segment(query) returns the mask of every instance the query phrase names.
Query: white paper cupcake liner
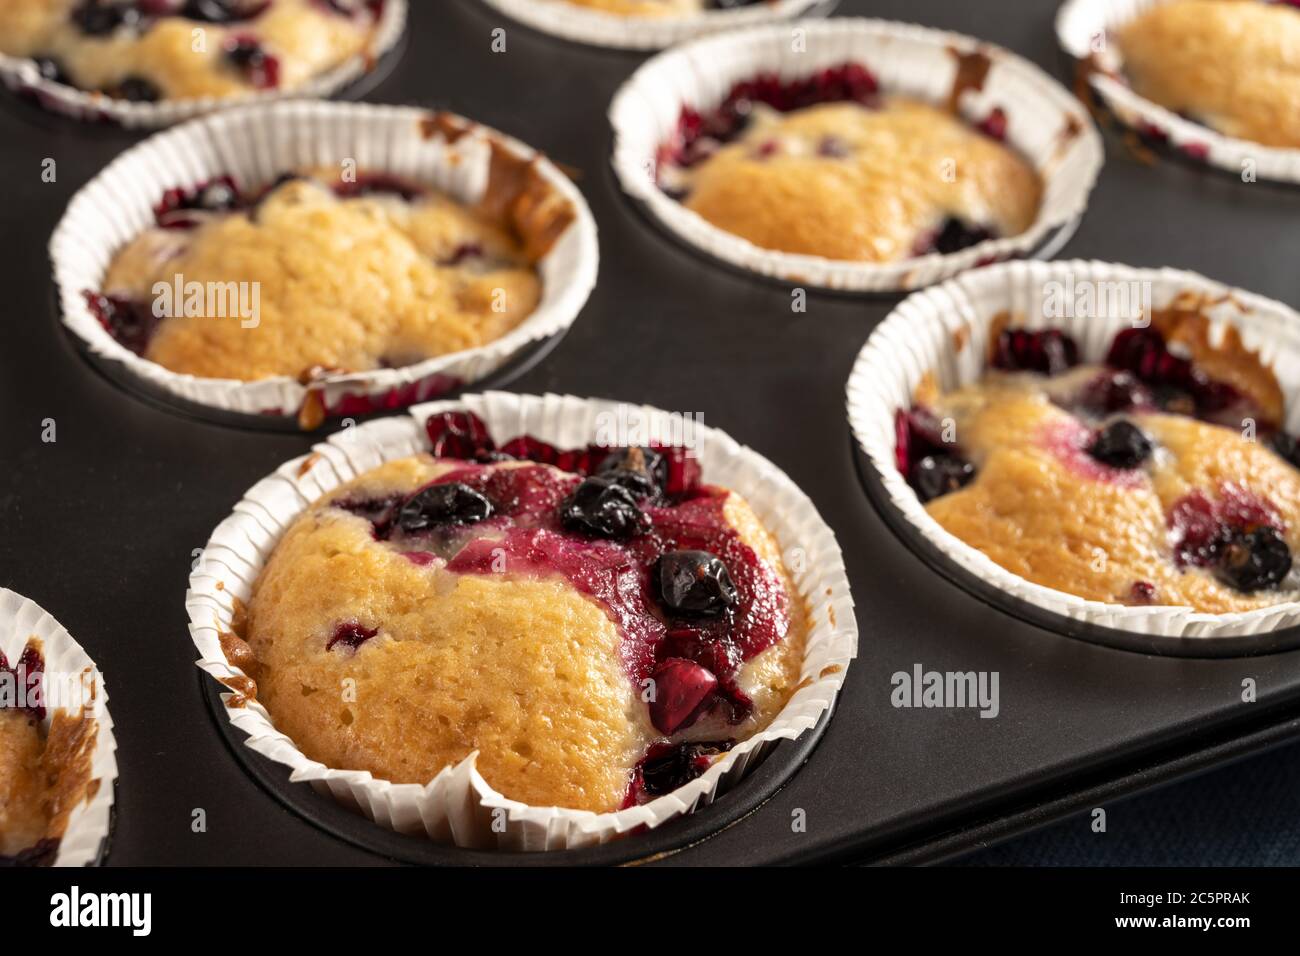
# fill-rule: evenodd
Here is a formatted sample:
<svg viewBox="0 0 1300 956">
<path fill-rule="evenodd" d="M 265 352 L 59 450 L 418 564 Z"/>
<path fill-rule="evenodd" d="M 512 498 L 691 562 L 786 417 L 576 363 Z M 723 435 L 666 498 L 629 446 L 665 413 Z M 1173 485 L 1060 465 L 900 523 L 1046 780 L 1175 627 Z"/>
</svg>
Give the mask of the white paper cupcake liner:
<svg viewBox="0 0 1300 956">
<path fill-rule="evenodd" d="M 829 712 L 857 646 L 857 626 L 839 545 L 809 499 L 774 465 L 720 431 L 700 425 L 696 447 L 706 481 L 731 488 L 744 495 L 787 554 L 799 548 L 802 556 L 790 569 L 809 612 L 809 633 L 799 688 L 768 727 L 732 749 L 700 777 L 671 793 L 632 809 L 603 813 L 524 805 L 495 792 L 475 770 L 476 752 L 442 771 L 426 785 L 389 783 L 366 772 L 332 769 L 308 758 L 274 724 L 259 702 L 226 709 L 231 722 L 248 735 L 247 746 L 292 769 L 291 781 L 306 781 L 385 827 L 467 847 L 521 850 L 553 850 L 605 843 L 640 826 L 653 827 L 708 804 L 738 782 L 778 740 L 796 738 Z M 562 447 L 586 446 L 598 433 L 599 417 L 625 409 L 650 416 L 656 409 L 557 395 L 535 396 L 492 392 L 413 407 L 407 415 L 382 419 L 339 433 L 254 486 L 213 534 L 191 579 L 186 599 L 191 635 L 200 653 L 199 667 L 223 684 L 246 676 L 225 659 L 218 632 L 230 630 L 234 600 L 248 602 L 254 582 L 282 533 L 309 504 L 333 488 L 384 461 L 428 450 L 424 422 L 430 414 L 464 408 L 480 416 L 498 441 L 529 434 Z M 493 811 L 505 810 L 505 832 L 493 832 Z"/>
<path fill-rule="evenodd" d="M 1030 582 L 1010 572 L 941 527 L 925 510 L 895 463 L 895 412 L 910 407 L 918 383 L 931 372 L 945 391 L 976 381 L 985 373 L 991 324 L 998 315 L 1009 314 L 1015 324 L 1030 328 L 1059 328 L 1078 341 L 1083 362 L 1101 362 L 1115 334 L 1132 324 L 1132 316 L 1084 317 L 1046 317 L 1043 306 L 1049 283 L 1150 282 L 1152 308 L 1162 308 L 1187 291 L 1219 304 L 1206 307 L 1215 340 L 1227 324 L 1239 330 L 1244 344 L 1272 368 L 1287 399 L 1285 428 L 1293 432 L 1300 427 L 1300 315 L 1281 303 L 1183 271 L 1143 269 L 1100 262 L 1068 261 L 1055 263 L 1009 263 L 972 272 L 906 298 L 872 334 L 857 359 L 847 385 L 848 417 L 858 444 L 879 473 L 888 497 L 912 526 L 956 564 L 1013 597 L 1079 621 L 1142 634 L 1181 638 L 1239 637 L 1263 634 L 1300 623 L 1300 602 L 1289 602 L 1254 611 L 1215 615 L 1180 607 L 1134 607 L 1088 600 Z"/>
<path fill-rule="evenodd" d="M 615 136 L 612 164 L 624 191 L 646 206 L 660 223 L 683 240 L 735 266 L 799 284 L 851 291 L 892 291 L 922 287 L 981 263 L 1035 254 L 1061 231 L 1075 228 L 1103 162 L 1102 142 L 1088 114 L 1073 96 L 1038 67 L 1008 51 L 959 34 L 886 21 L 838 18 L 762 27 L 694 41 L 654 57 L 637 70 L 615 95 L 609 113 Z M 933 254 L 890 263 L 853 262 L 767 250 L 723 230 L 666 195 L 655 183 L 656 151 L 674 133 L 683 106 L 703 112 L 722 101 L 734 83 L 771 70 L 788 80 L 848 61 L 862 64 L 874 73 L 885 93 L 901 93 L 931 102 L 945 102 L 956 82 L 957 52 L 987 55 L 991 67 L 980 91 L 968 90 L 961 99 L 962 115 L 977 120 L 999 106 L 1008 116 L 1008 144 L 1026 156 L 1044 181 L 1042 204 L 1034 224 L 1022 235 L 985 241 L 951 255 Z M 804 52 L 793 51 L 792 30 L 805 36 Z"/>
<path fill-rule="evenodd" d="M 636 50 L 660 49 L 702 35 L 793 18 L 814 12 L 817 7 L 826 5 L 826 0 L 770 0 L 728 10 L 711 9 L 692 14 L 673 16 L 625 16 L 570 3 L 565 0 L 483 0 L 487 5 L 534 29 L 577 42 L 613 48 Z"/>
<path fill-rule="evenodd" d="M 1113 43 L 1105 42 L 1103 52 L 1094 52 L 1097 41 L 1151 8 L 1174 0 L 1069 0 L 1057 11 L 1056 30 L 1061 47 L 1078 61 L 1091 65 L 1088 76 L 1091 87 L 1121 123 L 1140 132 L 1157 135 L 1190 158 L 1239 174 L 1250 168 L 1258 178 L 1300 183 L 1300 149 L 1268 146 L 1223 135 L 1207 127 L 1191 121 L 1137 94 L 1124 79 L 1122 56 Z"/>
<path fill-rule="evenodd" d="M 55 866 L 83 866 L 97 864 L 109 835 L 117 770 L 113 724 L 107 708 L 108 696 L 103 678 L 95 664 L 82 648 L 54 618 L 37 604 L 10 590 L 0 587 L 0 649 L 14 666 L 30 639 L 35 636 L 41 642 L 46 674 L 64 675 L 70 681 L 80 674 L 83 688 L 94 687 L 94 703 L 91 713 L 98 725 L 91 767 L 93 794 L 72 811 L 54 861 Z M 55 709 L 48 706 L 44 725 L 48 731 Z"/>
<path fill-rule="evenodd" d="M 51 238 L 50 253 L 65 326 L 114 373 L 155 393 L 218 412 L 294 418 L 309 400 L 328 416 L 396 408 L 434 398 L 492 374 L 529 347 L 569 328 L 597 280 L 598 250 L 595 222 L 579 190 L 554 165 L 520 142 L 477 124 L 450 144 L 442 132 L 431 132 L 431 113 L 415 108 L 343 103 L 290 101 L 217 113 L 151 137 L 120 156 L 75 195 Z M 575 218 L 536 265 L 543 285 L 538 307 L 509 333 L 481 347 L 430 358 L 410 366 L 328 376 L 306 385 L 288 376 L 246 382 L 178 374 L 132 353 L 105 331 L 84 300 L 84 290 L 100 291 L 111 258 L 123 245 L 154 223 L 153 207 L 166 188 L 192 185 L 220 175 L 231 175 L 244 187 L 267 183 L 283 171 L 355 160 L 358 169 L 391 173 L 436 187 L 462 203 L 478 202 L 487 187 L 493 143 L 526 160 L 536 156 L 539 173 L 572 205 Z"/>
<path fill-rule="evenodd" d="M 32 95 L 43 108 L 85 121 L 112 122 L 133 130 L 158 128 L 230 107 L 292 99 L 328 98 L 371 71 L 380 60 L 394 48 L 402 36 L 407 16 L 407 0 L 386 0 L 382 14 L 366 50 L 296 88 L 257 91 L 230 97 L 209 97 L 167 100 L 155 103 L 141 103 L 118 100 L 99 92 L 83 91 L 41 77 L 33 59 L 0 54 L 0 78 L 10 90 Z"/>
</svg>

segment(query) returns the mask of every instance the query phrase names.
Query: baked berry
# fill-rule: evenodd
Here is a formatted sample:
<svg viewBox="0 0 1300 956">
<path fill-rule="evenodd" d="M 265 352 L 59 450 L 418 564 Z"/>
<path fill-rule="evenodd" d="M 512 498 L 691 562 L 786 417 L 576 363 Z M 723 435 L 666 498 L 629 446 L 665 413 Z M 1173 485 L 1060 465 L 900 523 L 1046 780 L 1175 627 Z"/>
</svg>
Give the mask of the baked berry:
<svg viewBox="0 0 1300 956">
<path fill-rule="evenodd" d="M 225 212 L 241 208 L 246 204 L 233 178 L 229 176 L 220 176 L 189 188 L 175 187 L 166 190 L 154 209 L 155 221 L 161 228 L 176 229 L 188 229 L 198 225 L 202 219 L 188 214 L 194 211 L 210 213 Z"/>
<path fill-rule="evenodd" d="M 657 561 L 654 572 L 661 604 L 671 614 L 688 617 L 711 617 L 720 615 L 737 604 L 738 593 L 725 564 L 714 553 L 698 550 L 676 550 L 665 552 Z"/>
<path fill-rule="evenodd" d="M 372 524 L 372 536 L 377 540 L 383 540 L 387 538 L 392 528 L 396 513 L 406 499 L 400 494 L 380 499 L 345 499 L 332 502 L 333 506 L 363 518 Z"/>
<path fill-rule="evenodd" d="M 1232 528 L 1222 520 L 1213 501 L 1197 490 L 1181 498 L 1172 507 L 1168 522 L 1174 541 L 1174 556 L 1178 566 L 1208 567 L 1217 563 L 1224 546 L 1233 534 Z"/>
<path fill-rule="evenodd" d="M 14 691 L 21 689 L 23 703 L 22 708 L 28 715 L 42 721 L 45 715 L 43 679 L 45 670 L 45 664 L 43 656 L 36 646 L 29 643 L 21 653 L 15 665 L 11 667 L 5 654 L 0 651 L 0 675 L 8 674 Z"/>
<path fill-rule="evenodd" d="M 1150 457 L 1153 447 L 1151 440 L 1141 429 L 1126 420 L 1119 420 L 1108 425 L 1100 430 L 1088 450 L 1089 455 L 1098 461 L 1113 468 L 1128 470 L 1136 468 Z"/>
<path fill-rule="evenodd" d="M 159 321 L 149 305 L 124 298 L 96 293 L 86 292 L 84 296 L 92 314 L 114 339 L 136 355 L 143 355 Z"/>
<path fill-rule="evenodd" d="M 226 211 L 236 208 L 239 204 L 240 196 L 229 176 L 213 180 L 201 187 L 195 194 L 193 200 L 194 208 L 212 212 Z"/>
<path fill-rule="evenodd" d="M 976 124 L 976 128 L 987 136 L 999 142 L 1005 141 L 1007 133 L 1007 115 L 1001 107 L 995 107 L 985 119 Z"/>
<path fill-rule="evenodd" d="M 226 59 L 242 73 L 251 85 L 258 89 L 276 88 L 279 83 L 279 62 L 277 58 L 266 51 L 265 47 L 257 39 L 249 37 L 236 37 L 228 41 L 224 52 Z"/>
<path fill-rule="evenodd" d="M 1031 331 L 1024 329 L 1004 329 L 999 335 L 994 347 L 992 362 L 994 367 L 1004 371 L 1026 371 L 1049 375 L 1056 375 L 1078 365 L 1079 353 L 1077 344 L 1071 337 L 1057 329 Z"/>
<path fill-rule="evenodd" d="M 654 684 L 653 696 L 649 703 L 651 721 L 657 730 L 666 735 L 688 727 L 709 707 L 719 683 L 715 675 L 703 666 L 685 659 L 671 658 L 663 662 L 655 671 L 652 677 Z"/>
<path fill-rule="evenodd" d="M 372 195 L 396 195 L 408 202 L 416 201 L 426 193 L 424 188 L 402 177 L 386 173 L 363 173 L 350 180 L 340 180 L 333 185 L 333 192 L 341 198 L 351 198 Z"/>
<path fill-rule="evenodd" d="M 1247 593 L 1275 588 L 1287 577 L 1292 567 L 1292 556 L 1284 539 L 1275 528 L 1265 526 L 1234 534 L 1223 547 L 1218 569 L 1219 577 L 1239 591 Z"/>
<path fill-rule="evenodd" d="M 222 24 L 252 19 L 264 12 L 270 5 L 269 0 L 184 0 L 181 15 L 189 19 L 205 22 Z"/>
<path fill-rule="evenodd" d="M 957 490 L 969 483 L 975 476 L 976 470 L 971 463 L 954 454 L 941 452 L 922 457 L 912 466 L 908 478 L 920 501 L 924 503 Z"/>
<path fill-rule="evenodd" d="M 851 155 L 852 151 L 848 143 L 836 136 L 824 136 L 818 144 L 817 151 L 819 156 L 827 158 L 846 158 Z"/>
<path fill-rule="evenodd" d="M 713 154 L 719 146 L 735 139 L 749 124 L 756 104 L 762 104 L 782 112 L 826 102 L 849 101 L 872 106 L 877 100 L 878 84 L 874 74 L 859 64 L 848 63 L 818 71 L 810 76 L 785 81 L 773 71 L 734 84 L 722 104 L 715 109 L 702 114 L 688 107 L 682 109 L 672 136 L 656 151 L 657 170 L 669 165 L 688 168 Z M 686 191 L 675 188 L 671 182 L 662 182 L 664 191 L 684 196 Z M 742 0 L 720 0 L 734 5 L 742 5 Z"/>
<path fill-rule="evenodd" d="M 491 503 L 486 497 L 460 482 L 429 485 L 417 492 L 404 502 L 397 513 L 396 525 L 404 534 L 417 534 L 440 526 L 478 523 L 492 516 L 494 509 Z"/>
<path fill-rule="evenodd" d="M 431 453 L 434 457 L 473 460 L 480 454 L 495 450 L 495 444 L 482 419 L 470 412 L 446 412 L 432 415 L 426 420 L 425 429 L 431 445 Z"/>
<path fill-rule="evenodd" d="M 67 85 L 73 85 L 69 76 L 61 63 L 53 57 L 44 56 L 34 58 L 40 78 Z"/>
<path fill-rule="evenodd" d="M 951 254 L 995 237 L 993 231 L 981 226 L 967 223 L 956 217 L 948 216 L 928 244 L 927 252 L 937 252 L 941 254 Z"/>
<path fill-rule="evenodd" d="M 649 797 L 658 797 L 674 791 L 702 774 L 712 763 L 714 757 L 729 750 L 732 745 L 728 740 L 723 742 L 668 744 L 664 743 L 653 745 L 639 767 L 637 773 L 640 790 Z"/>
<path fill-rule="evenodd" d="M 125 78 L 115 87 L 107 92 L 114 97 L 131 102 L 151 103 L 156 102 L 162 98 L 162 93 L 158 86 L 151 81 L 143 77 L 133 75 Z"/>
<path fill-rule="evenodd" d="M 634 446 L 613 451 L 601 461 L 596 471 L 597 475 L 622 486 L 637 496 L 652 498 L 658 495 L 667 478 L 667 465 L 662 455 L 648 449 Z"/>
<path fill-rule="evenodd" d="M 616 539 L 631 537 L 643 533 L 650 526 L 650 518 L 641 511 L 633 494 L 621 485 L 602 477 L 590 477 L 583 480 L 560 507 L 560 523 L 568 530 L 596 537 Z"/>
<path fill-rule="evenodd" d="M 928 410 L 920 407 L 896 411 L 895 420 L 896 448 L 896 467 L 905 476 L 910 475 L 913 463 L 928 454 L 938 451 L 946 451 L 951 445 L 943 440 L 943 427 L 938 418 Z"/>
<path fill-rule="evenodd" d="M 1155 407 L 1155 397 L 1151 390 L 1144 385 L 1130 372 L 1119 370 L 1108 370 L 1101 373 L 1084 386 L 1076 402 L 1082 410 L 1092 415 L 1103 417 L 1119 412 Z"/>
<path fill-rule="evenodd" d="M 656 453 L 662 457 L 664 462 L 664 477 L 661 483 L 662 496 L 672 500 L 679 500 L 688 497 L 696 492 L 702 480 L 702 471 L 698 458 L 693 449 L 680 446 L 669 446 L 656 449 Z"/>
<path fill-rule="evenodd" d="M 1243 396 L 1229 384 L 1213 381 L 1191 361 L 1170 351 L 1162 333 L 1152 327 L 1122 330 L 1116 337 L 1107 356 L 1107 365 L 1129 371 L 1153 389 L 1157 406 L 1168 412 L 1214 419 L 1217 414 L 1235 406 L 1245 415 L 1253 414 L 1249 408 L 1242 407 Z"/>
<path fill-rule="evenodd" d="M 337 625 L 333 634 L 327 643 L 326 650 L 328 651 L 341 644 L 355 651 L 363 644 L 378 633 L 378 629 L 365 627 L 356 621 L 346 621 Z"/>
<path fill-rule="evenodd" d="M 1131 604 L 1142 605 L 1150 605 L 1155 603 L 1157 588 L 1153 583 L 1146 581 L 1135 581 L 1130 590 L 1129 599 Z"/>
<path fill-rule="evenodd" d="M 70 20 L 82 32 L 89 36 L 105 36 L 122 27 L 132 27 L 140 23 L 140 12 L 133 4 L 100 0 L 87 0 L 71 12 Z"/>
</svg>

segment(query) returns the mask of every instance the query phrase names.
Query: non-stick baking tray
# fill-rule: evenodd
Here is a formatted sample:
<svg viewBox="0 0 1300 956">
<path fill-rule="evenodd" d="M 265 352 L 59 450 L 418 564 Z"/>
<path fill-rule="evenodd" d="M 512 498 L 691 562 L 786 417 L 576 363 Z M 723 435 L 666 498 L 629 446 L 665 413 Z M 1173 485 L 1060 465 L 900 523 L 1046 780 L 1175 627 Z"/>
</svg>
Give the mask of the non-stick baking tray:
<svg viewBox="0 0 1300 956">
<path fill-rule="evenodd" d="M 406 50 L 364 98 L 455 110 L 510 133 L 576 170 L 601 232 L 600 283 L 567 337 L 506 387 L 621 399 L 696 413 L 779 464 L 811 496 L 843 544 L 862 636 L 860 653 L 825 731 L 779 747 L 755 774 L 708 810 L 605 849 L 530 857 L 533 863 L 652 861 L 669 865 L 941 860 L 1086 807 L 1111 806 L 1121 796 L 1300 736 L 1300 650 L 1213 659 L 1180 657 L 1107 647 L 996 605 L 935 568 L 889 526 L 866 493 L 844 412 L 844 387 L 855 353 L 897 299 L 809 293 L 806 313 L 791 311 L 791 288 L 720 267 L 668 238 L 621 194 L 609 170 L 608 101 L 641 56 L 570 45 L 511 23 L 475 0 L 414 3 Z M 60 119 L 6 95 L 0 108 L 0 182 L 4 227 L 0 242 L 0 581 L 52 609 L 98 662 L 112 691 L 121 779 L 108 864 L 374 865 L 398 860 L 519 863 L 519 858 L 413 845 L 339 809 L 228 737 L 207 679 L 197 674 L 182 601 L 193 556 L 247 487 L 319 438 L 206 423 L 137 396 L 96 371 L 61 330 L 54 312 L 45 243 L 72 193 L 139 136 Z M 1298 305 L 1300 273 L 1293 264 L 1300 189 L 1241 181 L 1169 159 L 1146 165 L 1110 133 L 1106 166 L 1080 229 L 1061 255 L 1186 268 Z M 1009 47 L 1068 81 L 1070 68 L 1056 48 L 1048 0 L 844 0 L 836 14 L 872 15 L 957 30 Z M 919 663 L 927 669 L 1000 672 L 1001 714 L 984 720 L 971 710 L 902 710 L 890 706 L 890 675 Z M 1241 701 L 1246 677 L 1259 687 L 1256 703 Z M 497 27 L 506 28 L 506 52 L 492 52 Z M 45 159 L 55 160 L 56 181 L 41 178 Z"/>
</svg>

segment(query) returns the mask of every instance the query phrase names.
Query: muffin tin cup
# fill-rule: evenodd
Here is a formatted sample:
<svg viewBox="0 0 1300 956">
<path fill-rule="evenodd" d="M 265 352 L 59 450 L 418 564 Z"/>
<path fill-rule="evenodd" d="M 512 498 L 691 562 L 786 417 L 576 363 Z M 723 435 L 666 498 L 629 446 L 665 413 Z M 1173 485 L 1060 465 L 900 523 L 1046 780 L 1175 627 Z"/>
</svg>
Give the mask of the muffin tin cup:
<svg viewBox="0 0 1300 956">
<path fill-rule="evenodd" d="M 494 791 L 476 770 L 476 751 L 424 784 L 393 784 L 363 771 L 332 769 L 305 756 L 288 737 L 276 730 L 267 711 L 257 702 L 225 708 L 231 723 L 248 735 L 247 746 L 291 770 L 291 782 L 307 782 L 386 828 L 468 848 L 541 851 L 600 845 L 642 827 L 652 828 L 707 805 L 738 783 L 780 739 L 793 739 L 810 730 L 831 709 L 857 647 L 857 627 L 839 545 L 807 497 L 774 465 L 714 428 L 697 427 L 697 449 L 706 481 L 738 490 L 777 538 L 809 614 L 809 633 L 799 687 L 768 727 L 733 748 L 697 779 L 642 806 L 606 814 L 526 805 Z M 192 637 L 200 653 L 199 667 L 219 682 L 237 688 L 246 676 L 225 658 L 219 634 L 230 630 L 236 602 L 247 602 L 256 579 L 283 532 L 314 500 L 341 484 L 387 460 L 429 450 L 423 422 L 431 414 L 463 408 L 480 416 L 498 441 L 526 433 L 563 447 L 585 446 L 599 431 L 599 422 L 619 413 L 662 415 L 656 409 L 557 395 L 535 396 L 492 392 L 412 407 L 406 415 L 377 420 L 339 433 L 254 486 L 215 532 L 201 556 L 185 599 Z"/>
<path fill-rule="evenodd" d="M 52 865 L 73 867 L 99 864 L 107 849 L 117 775 L 116 748 L 112 720 L 108 711 L 108 695 L 102 675 L 85 651 L 51 615 L 34 602 L 8 589 L 0 588 L 0 649 L 14 666 L 29 639 L 35 637 L 41 641 L 46 674 L 82 675 L 83 688 L 93 682 L 95 698 L 93 716 L 98 725 L 91 767 L 92 794 L 73 809 Z M 48 709 L 44 724 L 47 730 L 52 722 L 53 709 Z"/>
<path fill-rule="evenodd" d="M 1209 614 L 1182 607 L 1135 607 L 1088 600 L 1033 583 L 1005 569 L 940 526 L 925 509 L 894 463 L 896 410 L 909 407 L 921 378 L 933 373 L 941 390 L 976 382 L 985 371 L 990 331 L 996 318 L 1004 313 L 1026 328 L 1059 328 L 1077 340 L 1083 362 L 1101 362 L 1114 335 L 1132 324 L 1132 316 L 1080 317 L 1048 316 L 1044 301 L 1056 284 L 1126 282 L 1149 283 L 1152 308 L 1160 308 L 1186 292 L 1202 297 L 1214 338 L 1227 324 L 1239 330 L 1244 344 L 1272 368 L 1287 399 L 1286 429 L 1300 428 L 1300 315 L 1281 303 L 1186 272 L 1172 269 L 1142 269 L 1101 262 L 1068 261 L 1051 263 L 1016 262 L 974 271 L 905 298 L 871 335 L 857 359 L 847 384 L 847 413 L 856 442 L 877 474 L 890 506 L 935 550 L 997 593 L 1084 624 L 1162 638 L 1192 639 L 1186 649 L 1209 639 L 1238 639 L 1244 653 L 1263 645 L 1255 639 L 1300 623 L 1300 601 L 1231 614 Z M 1214 653 L 1224 653 L 1228 641 L 1214 640 Z"/>
<path fill-rule="evenodd" d="M 395 48 L 403 33 L 407 17 L 407 0 L 385 0 L 382 14 L 366 50 L 294 89 L 257 91 L 230 97 L 207 97 L 144 103 L 117 100 L 102 93 L 83 91 L 41 77 L 33 60 L 0 54 L 0 78 L 10 90 L 32 98 L 45 109 L 85 121 L 114 123 L 134 130 L 159 128 L 227 108 L 292 99 L 328 98 L 372 71 L 380 61 Z"/>
<path fill-rule="evenodd" d="M 107 373 L 134 388 L 224 421 L 234 415 L 278 418 L 312 428 L 326 418 L 393 410 L 441 396 L 493 374 L 528 349 L 569 329 L 594 285 L 599 264 L 595 222 L 579 190 L 551 163 L 527 146 L 500 133 L 446 113 L 440 116 L 469 129 L 452 142 L 434 128 L 434 114 L 415 108 L 327 102 L 285 102 L 217 113 L 153 136 L 124 153 L 76 193 L 55 231 L 49 246 L 63 323 Z M 477 348 L 445 354 L 401 368 L 326 375 L 306 385 L 288 375 L 248 382 L 180 374 L 132 353 L 115 340 L 91 313 L 82 292 L 99 290 L 114 253 L 155 221 L 152 208 L 168 187 L 184 187 L 229 173 L 244 187 L 266 183 L 283 171 L 354 160 L 358 169 L 391 173 L 434 186 L 466 204 L 478 201 L 486 190 L 494 146 L 524 160 L 535 159 L 535 169 L 573 207 L 574 219 L 536 265 L 543 286 L 538 307 L 508 334 Z"/>
<path fill-rule="evenodd" d="M 536 30 L 579 43 L 628 50 L 657 50 L 703 35 L 803 16 L 826 4 L 826 0 L 766 0 L 730 10 L 704 10 L 697 13 L 675 16 L 624 16 L 559 0 L 483 0 L 486 5 Z"/>
<path fill-rule="evenodd" d="M 734 266 L 793 283 L 854 292 L 888 292 L 923 287 L 977 265 L 1040 254 L 1058 233 L 1075 228 L 1103 162 L 1102 140 L 1084 107 L 1065 89 L 1034 64 L 1010 52 L 963 35 L 906 24 L 868 19 L 834 18 L 760 27 L 697 40 L 656 56 L 639 68 L 614 96 L 609 114 L 615 135 L 612 164 L 623 189 L 676 237 Z M 958 100 L 963 118 L 979 121 L 997 106 L 1008 118 L 1007 143 L 1027 157 L 1044 181 L 1043 201 L 1033 225 L 1019 236 L 988 240 L 950 255 L 935 253 L 890 263 L 846 261 L 765 249 L 714 225 L 665 194 L 655 183 L 656 150 L 674 134 L 683 106 L 702 112 L 721 102 L 734 84 L 770 70 L 789 80 L 851 60 L 873 71 L 884 92 L 909 95 L 929 102 L 945 103 L 958 82 L 958 55 L 987 56 L 988 72 L 978 89 L 967 89 Z"/>
<path fill-rule="evenodd" d="M 1300 149 L 1273 147 L 1226 136 L 1185 118 L 1135 93 L 1123 76 L 1122 54 L 1106 41 L 1110 33 L 1150 9 L 1173 0 L 1068 0 L 1057 12 L 1056 31 L 1060 45 L 1087 73 L 1090 86 L 1120 122 L 1132 129 L 1165 141 L 1188 158 L 1242 175 L 1249 168 L 1256 177 L 1275 181 L 1300 182 Z"/>
</svg>

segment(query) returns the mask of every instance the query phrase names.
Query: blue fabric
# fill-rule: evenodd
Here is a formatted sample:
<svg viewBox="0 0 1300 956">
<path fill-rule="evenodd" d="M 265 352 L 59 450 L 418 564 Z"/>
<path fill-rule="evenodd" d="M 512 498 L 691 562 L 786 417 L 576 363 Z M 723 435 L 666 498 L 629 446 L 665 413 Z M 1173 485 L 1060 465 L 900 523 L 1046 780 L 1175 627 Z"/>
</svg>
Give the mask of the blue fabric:
<svg viewBox="0 0 1300 956">
<path fill-rule="evenodd" d="M 1090 814 L 1083 814 L 1043 830 L 966 856 L 959 865 L 985 866 L 1300 866 L 1300 745 L 1290 745 L 1129 800 L 1103 806 L 1107 812 L 1107 833 L 1092 833 Z"/>
</svg>

